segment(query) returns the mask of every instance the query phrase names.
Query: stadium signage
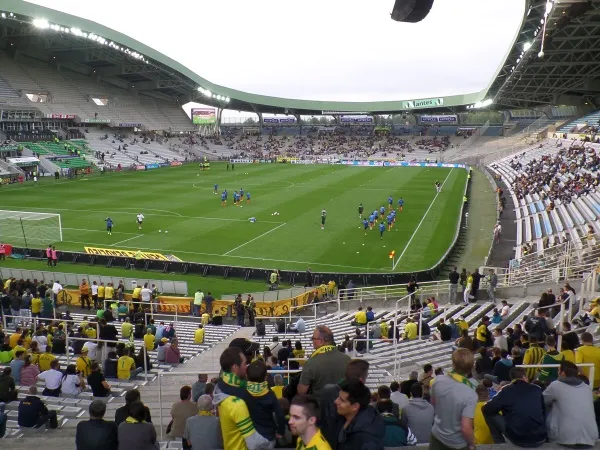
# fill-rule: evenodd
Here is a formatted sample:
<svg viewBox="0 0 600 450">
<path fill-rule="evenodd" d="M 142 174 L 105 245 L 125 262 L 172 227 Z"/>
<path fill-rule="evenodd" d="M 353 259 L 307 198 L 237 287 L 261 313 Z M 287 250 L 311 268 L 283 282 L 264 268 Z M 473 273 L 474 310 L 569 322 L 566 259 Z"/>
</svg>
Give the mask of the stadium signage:
<svg viewBox="0 0 600 450">
<path fill-rule="evenodd" d="M 338 111 L 322 111 L 323 116 L 324 115 L 364 115 L 368 114 L 368 112 L 364 112 Z"/>
<path fill-rule="evenodd" d="M 408 109 L 423 108 L 432 107 L 443 106 L 443 98 L 435 98 L 431 99 L 427 99 L 417 100 L 406 101 L 402 102 L 403 106 L 403 109 Z"/>
<path fill-rule="evenodd" d="M 74 119 L 76 115 L 72 114 L 46 114 L 46 118 L 55 119 Z"/>
<path fill-rule="evenodd" d="M 143 126 L 143 124 L 141 123 L 120 123 L 116 126 L 118 127 L 129 128 L 139 128 Z"/>
<path fill-rule="evenodd" d="M 96 255 L 117 257 L 121 257 L 141 259 L 161 261 L 171 261 L 168 257 L 160 253 L 148 252 L 141 252 L 129 250 L 109 249 L 104 248 L 88 247 L 84 247 L 85 253 Z"/>
<path fill-rule="evenodd" d="M 158 169 L 160 167 L 159 164 L 154 163 L 152 164 L 146 164 L 145 167 L 147 169 Z"/>
<path fill-rule="evenodd" d="M 181 166 L 182 164 L 182 163 L 178 161 L 174 161 L 170 163 L 170 166 Z"/>
<path fill-rule="evenodd" d="M 213 108 L 192 108 L 191 112 L 192 122 L 195 125 L 210 125 L 216 123 L 216 110 Z"/>
<path fill-rule="evenodd" d="M 370 124 L 374 123 L 374 118 L 370 116 L 363 117 L 349 116 L 343 116 L 339 119 L 341 123 L 352 124 Z"/>
<path fill-rule="evenodd" d="M 420 119 L 422 121 L 420 122 L 429 123 L 457 123 L 458 119 L 457 115 L 422 115 Z"/>
<path fill-rule="evenodd" d="M 83 120 L 82 123 L 101 124 L 108 124 L 112 121 L 109 119 L 92 119 L 88 118 Z"/>
<path fill-rule="evenodd" d="M 439 163 L 415 162 L 398 161 L 394 160 L 389 161 L 377 160 L 340 160 L 339 164 L 352 166 L 369 167 L 390 167 L 394 166 L 397 167 L 423 167 L 454 168 L 466 168 L 467 166 L 463 164 Z"/>
<path fill-rule="evenodd" d="M 14 164 L 18 166 L 26 166 L 37 165 L 40 163 L 39 159 L 38 159 L 34 157 L 24 157 L 20 158 L 8 158 L 8 162 L 12 164 Z"/>
<path fill-rule="evenodd" d="M 269 117 L 267 118 L 263 118 L 263 123 L 276 124 L 295 124 L 296 122 L 296 118 L 294 117 L 279 118 L 273 117 Z"/>
</svg>

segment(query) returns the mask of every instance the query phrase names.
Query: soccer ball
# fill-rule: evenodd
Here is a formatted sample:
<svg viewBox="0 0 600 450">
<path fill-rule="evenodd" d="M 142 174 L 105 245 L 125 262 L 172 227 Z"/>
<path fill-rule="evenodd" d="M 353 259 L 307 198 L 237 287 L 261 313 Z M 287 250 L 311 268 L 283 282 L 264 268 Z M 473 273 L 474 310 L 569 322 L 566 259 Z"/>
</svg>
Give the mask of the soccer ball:
<svg viewBox="0 0 600 450">
<path fill-rule="evenodd" d="M 165 233 L 168 233 L 167 229 L 166 231 L 165 229 Z"/>
<path fill-rule="evenodd" d="M 244 207 L 242 206 L 244 205 L 240 205 L 240 208 Z"/>
<path fill-rule="evenodd" d="M 161 231 L 163 230 L 159 230 L 159 233 L 163 232 Z"/>
</svg>

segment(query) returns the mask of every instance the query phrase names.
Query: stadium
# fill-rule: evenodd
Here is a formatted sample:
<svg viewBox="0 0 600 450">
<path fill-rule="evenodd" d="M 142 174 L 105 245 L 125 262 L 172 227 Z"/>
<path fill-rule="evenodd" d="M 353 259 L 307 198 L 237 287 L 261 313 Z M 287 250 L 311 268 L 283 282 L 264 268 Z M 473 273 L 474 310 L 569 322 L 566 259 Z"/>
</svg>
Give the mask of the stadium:
<svg viewBox="0 0 600 450">
<path fill-rule="evenodd" d="M 461 12 L 444 0 L 411 2 L 424 7 L 404 17 L 410 0 L 366 7 L 358 2 L 308 3 L 294 13 L 275 0 L 253 5 L 231 0 L 193 7 L 181 0 L 162 10 L 134 1 L 97 10 L 81 1 L 0 1 L 0 279 L 2 283 L 0 343 L 0 443 L 3 449 L 58 448 L 280 448 L 387 449 L 415 445 L 426 448 L 598 447 L 600 353 L 598 349 L 600 228 L 600 95 L 600 2 L 576 0 L 461 1 Z M 439 50 L 449 36 L 469 50 L 463 54 Z M 266 421 L 259 402 L 270 400 Z M 293 45 L 288 36 L 304 36 Z"/>
</svg>

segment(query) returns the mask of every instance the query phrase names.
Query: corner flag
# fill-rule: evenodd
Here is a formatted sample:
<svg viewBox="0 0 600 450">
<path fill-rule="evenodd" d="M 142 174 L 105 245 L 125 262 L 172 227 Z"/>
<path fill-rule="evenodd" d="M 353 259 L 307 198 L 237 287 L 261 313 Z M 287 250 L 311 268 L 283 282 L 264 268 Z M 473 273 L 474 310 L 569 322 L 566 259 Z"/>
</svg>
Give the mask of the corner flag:
<svg viewBox="0 0 600 450">
<path fill-rule="evenodd" d="M 389 254 L 389 258 L 392 259 L 394 258 L 395 254 L 395 250 L 392 250 Z"/>
</svg>

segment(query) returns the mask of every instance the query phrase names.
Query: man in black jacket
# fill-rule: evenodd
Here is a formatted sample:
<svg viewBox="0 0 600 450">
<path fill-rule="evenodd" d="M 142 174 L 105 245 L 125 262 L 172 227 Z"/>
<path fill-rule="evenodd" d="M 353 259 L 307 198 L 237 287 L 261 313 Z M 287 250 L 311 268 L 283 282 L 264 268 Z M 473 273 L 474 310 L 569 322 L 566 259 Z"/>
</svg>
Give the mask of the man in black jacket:
<svg viewBox="0 0 600 450">
<path fill-rule="evenodd" d="M 81 422 L 77 424 L 76 433 L 76 446 L 77 450 L 118 450 L 118 430 L 115 423 L 103 420 L 106 410 L 106 405 L 103 401 L 95 400 L 90 404 L 89 409 L 90 420 Z"/>
<path fill-rule="evenodd" d="M 341 382 L 339 395 L 335 402 L 337 413 L 345 419 L 338 435 L 337 450 L 383 450 L 384 446 L 383 441 L 385 434 L 385 423 L 381 415 L 373 408 L 369 406 L 371 398 L 370 390 L 359 380 Z"/>
<path fill-rule="evenodd" d="M 37 397 L 37 386 L 30 386 L 28 390 L 28 395 L 19 403 L 18 410 L 18 426 L 26 428 L 38 428 L 53 422 L 56 422 L 56 411 L 48 411 L 47 407 L 39 397 Z"/>
<path fill-rule="evenodd" d="M 546 335 L 549 332 L 546 320 L 546 318 L 540 310 L 536 310 L 536 315 L 528 318 L 525 324 L 525 329 L 529 335 L 530 342 L 544 342 Z"/>
<path fill-rule="evenodd" d="M 449 273 L 448 277 L 450 285 L 450 291 L 449 293 L 450 299 L 449 299 L 451 304 L 455 304 L 457 295 L 458 287 L 458 285 L 460 277 L 459 273 L 457 271 L 457 267 L 453 267 L 453 270 Z"/>
<path fill-rule="evenodd" d="M 343 417 L 338 414 L 335 402 L 339 395 L 340 387 L 337 383 L 325 387 L 320 394 L 320 409 L 321 416 L 318 424 L 322 434 L 329 443 L 333 450 L 337 447 L 338 433 L 344 422 Z M 344 381 L 348 381 L 353 380 L 365 383 L 368 377 L 369 361 L 358 359 L 353 359 L 348 364 L 346 368 Z"/>
<path fill-rule="evenodd" d="M 137 389 L 133 389 L 126 392 L 125 397 L 126 404 L 122 407 L 118 408 L 115 412 L 115 425 L 118 427 L 121 423 L 125 421 L 129 415 L 129 405 L 136 401 L 140 401 L 140 393 Z M 152 422 L 149 408 L 146 406 L 144 406 L 146 413 L 146 422 Z"/>
<path fill-rule="evenodd" d="M 513 367 L 510 371 L 511 384 L 507 385 L 497 393 L 492 400 L 484 405 L 482 411 L 495 443 L 505 443 L 505 437 L 514 445 L 525 447 L 536 447 L 545 442 L 547 438 L 544 401 L 541 388 L 528 382 L 523 368 Z"/>
</svg>

